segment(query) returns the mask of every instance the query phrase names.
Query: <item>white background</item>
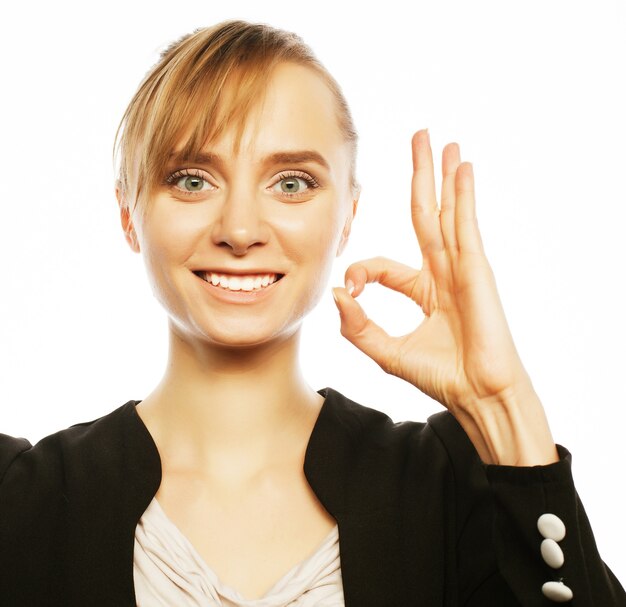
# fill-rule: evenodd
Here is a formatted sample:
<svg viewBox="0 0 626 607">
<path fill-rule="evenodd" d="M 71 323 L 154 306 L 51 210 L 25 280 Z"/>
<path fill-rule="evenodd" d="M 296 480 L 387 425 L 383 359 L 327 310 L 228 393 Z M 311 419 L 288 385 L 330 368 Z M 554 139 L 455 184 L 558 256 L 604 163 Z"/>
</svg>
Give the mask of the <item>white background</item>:
<svg viewBox="0 0 626 607">
<path fill-rule="evenodd" d="M 418 266 L 421 260 L 410 222 L 411 134 L 429 126 L 437 165 L 446 142 L 459 141 L 463 158 L 475 164 L 479 224 L 518 349 L 548 413 L 555 439 L 573 452 L 575 479 L 595 531 L 601 554 L 622 581 L 626 581 L 624 459 L 626 306 L 625 279 L 626 180 L 625 3 L 616 1 L 426 2 L 367 4 L 308 2 L 181 2 L 23 2 L 4 12 L 0 30 L 3 94 L 0 98 L 0 155 L 2 175 L 0 217 L 0 431 L 35 441 L 53 431 L 101 416 L 131 399 L 142 399 L 159 380 L 166 354 L 166 317 L 150 293 L 140 257 L 130 252 L 119 229 L 111 154 L 115 128 L 137 85 L 167 43 L 186 32 L 229 18 L 262 21 L 300 33 L 343 86 L 360 133 L 359 176 L 364 188 L 351 243 L 337 263 L 334 283 L 338 285 L 349 262 L 380 254 Z M 395 420 L 424 418 L 442 407 L 397 378 L 389 377 L 339 335 L 337 312 L 329 292 L 306 326 L 303 363 L 312 386 L 330 385 L 356 400 L 389 413 Z M 370 315 L 395 335 L 410 328 L 421 318 L 408 300 L 371 285 L 360 300 Z"/>
</svg>

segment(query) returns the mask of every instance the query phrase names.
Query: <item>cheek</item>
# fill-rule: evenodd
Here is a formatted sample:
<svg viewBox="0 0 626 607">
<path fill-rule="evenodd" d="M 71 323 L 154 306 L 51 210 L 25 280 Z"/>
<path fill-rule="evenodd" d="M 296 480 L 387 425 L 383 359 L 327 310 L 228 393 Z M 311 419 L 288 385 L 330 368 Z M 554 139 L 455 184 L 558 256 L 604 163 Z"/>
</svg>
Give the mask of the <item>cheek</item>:
<svg viewBox="0 0 626 607">
<path fill-rule="evenodd" d="M 313 307 L 322 296 L 330 275 L 343 227 L 338 206 L 333 200 L 329 205 L 299 209 L 289 219 L 283 218 L 280 226 L 275 224 L 275 232 L 280 240 L 281 249 L 294 264 L 295 279 L 300 283 L 300 312 L 305 313 Z"/>
<path fill-rule="evenodd" d="M 323 265 L 330 262 L 334 259 L 342 230 L 338 205 L 331 203 L 315 205 L 300 209 L 293 209 L 293 213 L 284 215 L 274 222 L 274 232 L 279 240 L 283 251 L 293 260 L 304 264 Z"/>
<path fill-rule="evenodd" d="M 140 245 L 150 280 L 155 291 L 165 289 L 176 276 L 167 271 L 173 266 L 179 266 L 191 256 L 203 236 L 200 223 L 196 213 L 171 213 L 159 212 L 155 209 L 146 222 L 142 232 Z"/>
<path fill-rule="evenodd" d="M 150 256 L 160 259 L 165 262 L 172 261 L 178 261 L 186 259 L 196 246 L 203 236 L 203 227 L 204 223 L 198 206 L 190 207 L 183 212 L 169 212 L 155 210 L 146 224 L 145 237 L 145 248 L 150 251 Z"/>
</svg>

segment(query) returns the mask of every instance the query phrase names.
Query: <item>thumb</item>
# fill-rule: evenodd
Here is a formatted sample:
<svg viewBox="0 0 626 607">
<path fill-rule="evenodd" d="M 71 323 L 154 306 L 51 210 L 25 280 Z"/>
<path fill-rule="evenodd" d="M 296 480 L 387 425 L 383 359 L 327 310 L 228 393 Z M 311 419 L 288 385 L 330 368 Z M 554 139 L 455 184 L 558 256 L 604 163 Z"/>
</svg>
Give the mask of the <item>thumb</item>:
<svg viewBox="0 0 626 607">
<path fill-rule="evenodd" d="M 395 339 L 390 336 L 379 326 L 368 318 L 364 310 L 346 288 L 336 287 L 332 289 L 334 299 L 340 315 L 341 323 L 340 332 L 344 337 L 383 368 L 387 372 L 393 351 Z"/>
<path fill-rule="evenodd" d="M 339 287 L 332 288 L 332 291 L 334 300 L 339 312 L 341 321 L 341 334 L 348 339 L 361 331 L 367 323 L 368 319 L 366 314 L 363 309 L 350 293 L 347 288 Z"/>
</svg>

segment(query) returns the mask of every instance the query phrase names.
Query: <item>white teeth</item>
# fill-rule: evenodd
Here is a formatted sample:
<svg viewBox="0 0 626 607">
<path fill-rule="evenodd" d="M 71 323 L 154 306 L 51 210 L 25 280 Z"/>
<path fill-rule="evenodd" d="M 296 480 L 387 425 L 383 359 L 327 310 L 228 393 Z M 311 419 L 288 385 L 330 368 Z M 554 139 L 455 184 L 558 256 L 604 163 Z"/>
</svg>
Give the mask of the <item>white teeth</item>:
<svg viewBox="0 0 626 607">
<path fill-rule="evenodd" d="M 227 279 L 227 288 L 234 291 L 237 291 L 242 289 L 242 281 L 239 277 L 235 276 L 234 276 Z M 225 286 L 223 285 L 221 280 L 220 282 L 221 286 Z"/>
<path fill-rule="evenodd" d="M 214 286 L 218 286 L 225 289 L 233 291 L 251 291 L 260 289 L 268 286 L 277 280 L 277 274 L 233 275 L 218 274 L 211 272 L 204 272 L 199 274 L 208 282 Z"/>
</svg>

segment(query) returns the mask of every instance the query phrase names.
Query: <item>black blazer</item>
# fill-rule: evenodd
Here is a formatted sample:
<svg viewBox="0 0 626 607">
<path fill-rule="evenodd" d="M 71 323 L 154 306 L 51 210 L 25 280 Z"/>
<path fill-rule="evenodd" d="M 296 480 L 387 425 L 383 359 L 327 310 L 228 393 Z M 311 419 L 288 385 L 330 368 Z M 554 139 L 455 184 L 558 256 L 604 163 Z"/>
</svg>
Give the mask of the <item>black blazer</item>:
<svg viewBox="0 0 626 607">
<path fill-rule="evenodd" d="M 466 434 L 452 415 L 445 411 L 429 417 L 428 423 L 407 422 L 395 423 L 383 413 L 358 404 L 329 388 L 319 392 L 326 397 L 307 446 L 304 471 L 314 493 L 338 523 L 342 577 L 346 607 L 497 607 L 554 605 L 540 592 L 544 581 L 562 579 L 573 591 L 572 607 L 626 606 L 626 593 L 598 555 L 590 525 L 572 483 L 570 452 L 559 446 L 560 461 L 551 465 L 522 468 L 482 464 Z M 132 400 L 103 417 L 51 434 L 32 447 L 28 441 L 0 434 L 0 606 L 134 607 L 133 556 L 135 526 L 159 488 L 162 467 L 157 449 Z M 561 543 L 566 563 L 557 571 L 545 564 L 541 556 L 537 518 L 548 511 L 564 521 L 567 532 Z"/>
</svg>

